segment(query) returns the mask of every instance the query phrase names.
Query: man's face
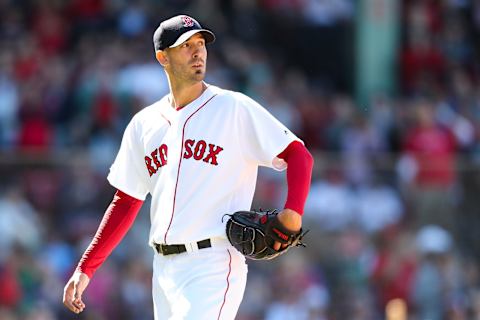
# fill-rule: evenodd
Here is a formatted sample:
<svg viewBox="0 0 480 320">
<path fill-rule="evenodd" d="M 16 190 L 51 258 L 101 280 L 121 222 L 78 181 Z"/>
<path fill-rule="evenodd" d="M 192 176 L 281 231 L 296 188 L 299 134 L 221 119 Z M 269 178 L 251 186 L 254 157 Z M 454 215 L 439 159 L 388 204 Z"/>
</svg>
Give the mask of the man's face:
<svg viewBox="0 0 480 320">
<path fill-rule="evenodd" d="M 168 59 L 168 64 L 165 68 L 174 78 L 181 81 L 194 82 L 202 81 L 205 78 L 207 53 L 204 37 L 199 32 L 177 47 L 166 49 L 166 55 Z"/>
</svg>

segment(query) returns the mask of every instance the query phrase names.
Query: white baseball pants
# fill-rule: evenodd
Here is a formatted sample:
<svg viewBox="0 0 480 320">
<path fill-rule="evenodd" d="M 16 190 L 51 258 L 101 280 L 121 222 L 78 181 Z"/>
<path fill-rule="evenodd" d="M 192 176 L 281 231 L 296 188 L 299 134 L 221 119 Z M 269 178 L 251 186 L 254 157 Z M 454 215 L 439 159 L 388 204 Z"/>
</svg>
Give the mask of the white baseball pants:
<svg viewBox="0 0 480 320">
<path fill-rule="evenodd" d="M 222 243 L 216 243 L 211 247 L 192 252 L 187 252 L 163 256 L 155 252 L 153 266 L 153 299 L 155 320 L 234 320 L 243 297 L 247 275 L 247 267 L 244 256 L 229 244 L 227 240 Z"/>
</svg>

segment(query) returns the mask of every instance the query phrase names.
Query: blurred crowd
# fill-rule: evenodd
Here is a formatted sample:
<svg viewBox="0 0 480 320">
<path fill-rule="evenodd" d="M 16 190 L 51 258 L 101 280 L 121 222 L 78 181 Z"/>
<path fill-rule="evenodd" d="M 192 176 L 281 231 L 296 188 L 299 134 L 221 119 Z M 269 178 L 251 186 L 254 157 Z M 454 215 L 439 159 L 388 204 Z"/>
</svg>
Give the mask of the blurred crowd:
<svg viewBox="0 0 480 320">
<path fill-rule="evenodd" d="M 369 1 L 341 0 L 69 0 L 0 0 L 0 320 L 88 319 L 152 319 L 151 282 L 152 249 L 147 246 L 149 224 L 148 199 L 128 235 L 94 277 L 86 293 L 87 310 L 79 316 L 68 313 L 61 303 L 63 287 L 92 237 L 114 192 L 105 179 L 118 148 L 124 128 L 133 114 L 166 94 L 169 88 L 162 69 L 155 60 L 151 36 L 161 20 L 180 13 L 190 14 L 216 33 L 217 41 L 209 47 L 207 82 L 251 95 L 301 138 L 315 156 L 314 175 L 304 217 L 308 248 L 291 250 L 289 254 L 269 263 L 250 262 L 246 293 L 237 320 L 415 319 L 422 320 L 480 320 L 480 197 L 480 41 L 480 0 L 402 0 L 395 78 L 399 84 L 395 94 L 379 92 L 371 96 L 368 105 L 360 107 L 354 98 L 354 34 L 359 4 Z M 254 202 L 255 207 L 281 207 L 286 193 L 284 175 L 261 169 Z"/>
</svg>

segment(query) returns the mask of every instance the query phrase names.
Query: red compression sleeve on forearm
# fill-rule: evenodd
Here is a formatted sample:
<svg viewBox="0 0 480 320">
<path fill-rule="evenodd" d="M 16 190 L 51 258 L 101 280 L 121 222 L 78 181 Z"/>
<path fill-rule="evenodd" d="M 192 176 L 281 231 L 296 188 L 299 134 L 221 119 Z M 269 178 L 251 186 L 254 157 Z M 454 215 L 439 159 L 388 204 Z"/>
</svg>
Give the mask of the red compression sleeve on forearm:
<svg viewBox="0 0 480 320">
<path fill-rule="evenodd" d="M 291 209 L 302 215 L 310 187 L 313 164 L 313 157 L 302 143 L 298 141 L 294 141 L 288 145 L 286 149 L 281 153 L 277 157 L 286 161 L 288 165 L 286 172 L 287 178 L 287 184 L 288 188 L 287 199 L 285 204 L 285 208 Z"/>
<path fill-rule="evenodd" d="M 144 201 L 132 197 L 117 189 L 112 201 L 106 211 L 95 235 L 89 246 L 83 255 L 77 267 L 77 271 L 81 271 L 91 278 L 95 272 L 103 263 L 114 249 L 121 241 L 133 223 Z"/>
</svg>

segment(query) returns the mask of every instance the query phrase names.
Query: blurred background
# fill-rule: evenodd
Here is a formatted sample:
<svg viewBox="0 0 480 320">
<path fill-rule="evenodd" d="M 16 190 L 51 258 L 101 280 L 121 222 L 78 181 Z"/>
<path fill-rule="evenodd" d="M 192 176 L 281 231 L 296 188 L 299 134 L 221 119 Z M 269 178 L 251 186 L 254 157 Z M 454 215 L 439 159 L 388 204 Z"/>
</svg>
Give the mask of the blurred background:
<svg viewBox="0 0 480 320">
<path fill-rule="evenodd" d="M 362 319 L 480 320 L 480 170 L 480 1 L 474 0 L 121 0 L 0 0 L 0 320 L 96 319 L 152 319 L 151 284 L 152 249 L 147 246 L 149 224 L 148 199 L 127 237 L 95 275 L 86 293 L 87 310 L 79 316 L 67 312 L 61 303 L 63 287 L 95 232 L 114 191 L 105 179 L 119 146 L 123 130 L 133 114 L 163 96 L 169 88 L 164 74 L 154 57 L 152 35 L 161 20 L 180 13 L 190 14 L 216 33 L 217 41 L 209 47 L 207 82 L 249 94 L 303 139 L 315 158 L 314 175 L 304 217 L 308 248 L 295 250 L 273 262 L 249 262 L 249 281 L 237 320 L 305 320 Z M 285 195 L 285 175 L 261 169 L 253 207 L 282 207 Z"/>
</svg>

